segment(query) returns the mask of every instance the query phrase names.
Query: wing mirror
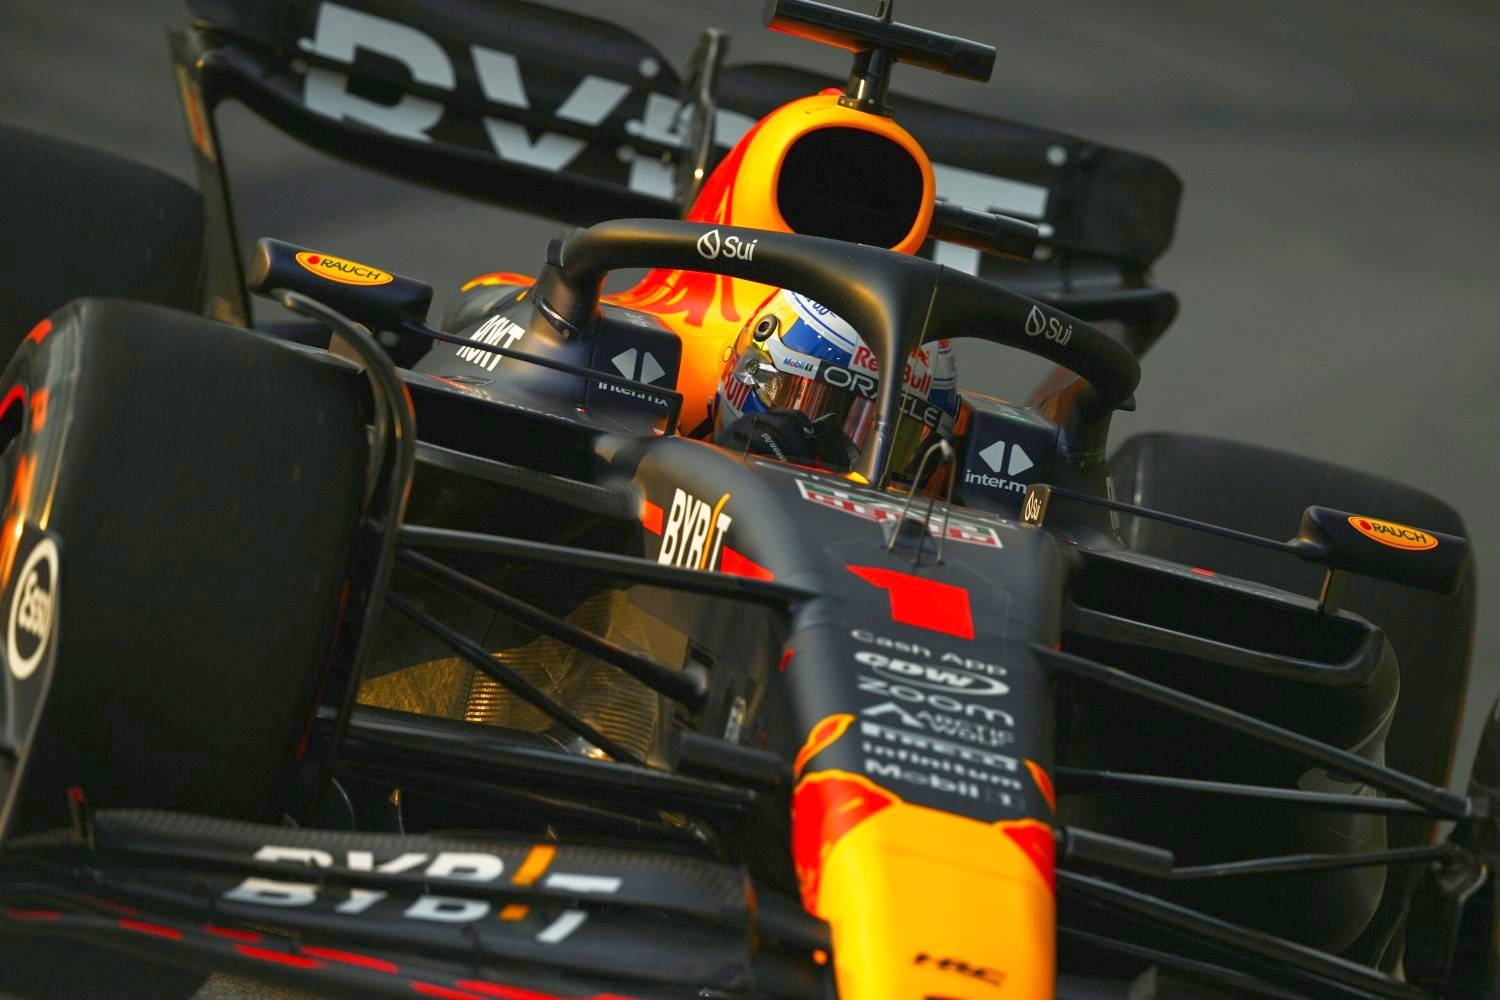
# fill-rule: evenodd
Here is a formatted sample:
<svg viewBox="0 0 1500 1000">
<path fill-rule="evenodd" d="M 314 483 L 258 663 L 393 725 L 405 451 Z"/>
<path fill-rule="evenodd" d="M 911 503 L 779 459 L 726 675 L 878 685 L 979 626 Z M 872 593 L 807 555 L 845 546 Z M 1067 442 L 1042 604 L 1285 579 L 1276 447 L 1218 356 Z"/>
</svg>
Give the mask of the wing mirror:
<svg viewBox="0 0 1500 1000">
<path fill-rule="evenodd" d="M 1324 565 L 1331 571 L 1345 571 L 1445 594 L 1454 594 L 1464 579 L 1469 550 L 1467 539 L 1379 518 L 1311 505 L 1304 512 L 1298 534 L 1290 543 L 1302 558 Z"/>
<path fill-rule="evenodd" d="M 424 282 L 343 258 L 272 239 L 262 238 L 256 243 L 247 275 L 247 286 L 253 293 L 265 295 L 277 289 L 299 292 L 340 312 L 374 331 L 384 330 L 401 331 L 409 324 L 423 324 L 431 305 L 434 290 Z"/>
<path fill-rule="evenodd" d="M 1443 594 L 1455 594 L 1465 578 L 1470 544 L 1463 538 L 1376 517 L 1314 506 L 1305 509 L 1298 534 L 1288 541 L 1280 541 L 1160 511 L 1044 483 L 1029 485 L 1021 511 L 1022 524 L 1043 526 L 1054 498 L 1062 498 L 1155 520 L 1300 557 L 1327 569 L 1319 600 L 1319 611 L 1334 611 L 1341 600 L 1348 572 Z"/>
</svg>

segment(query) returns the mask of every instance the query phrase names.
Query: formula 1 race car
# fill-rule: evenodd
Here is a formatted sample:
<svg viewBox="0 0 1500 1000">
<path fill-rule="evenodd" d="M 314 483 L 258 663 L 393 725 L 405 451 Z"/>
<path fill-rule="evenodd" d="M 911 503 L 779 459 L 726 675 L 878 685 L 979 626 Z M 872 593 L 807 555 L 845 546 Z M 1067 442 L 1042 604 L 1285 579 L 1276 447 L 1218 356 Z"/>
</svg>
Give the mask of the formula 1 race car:
<svg viewBox="0 0 1500 1000">
<path fill-rule="evenodd" d="M 977 42 L 808 0 L 768 0 L 768 26 L 854 54 L 846 86 L 788 67 L 725 65 L 723 35 L 708 31 L 681 80 L 648 43 L 613 25 L 517 0 L 190 2 L 196 23 L 173 37 L 174 63 L 203 192 L 89 151 L 7 129 L 13 171 L 29 171 L 29 199 L 70 176 L 71 259 L 15 282 L 29 314 L 0 388 L 5 754 L 0 759 L 0 987 L 26 995 L 191 996 L 216 971 L 327 995 L 504 998 L 1480 997 L 1498 990 L 1491 860 L 1500 857 L 1500 726 L 1484 735 L 1468 795 L 1445 789 L 1467 676 L 1475 585 L 1461 518 L 1409 486 L 1264 449 L 1187 435 L 1150 434 L 1108 449 L 1111 414 L 1133 407 L 1140 359 L 1176 316 L 1177 299 L 1146 276 L 1171 239 L 1181 185 L 1155 160 L 1066 135 L 892 95 L 896 65 L 987 80 L 996 51 Z M 309 145 L 436 188 L 582 225 L 547 245 L 539 274 L 484 273 L 430 326 L 431 286 L 339 253 L 262 238 L 243 260 L 213 111 L 233 99 Z M 954 351 L 978 340 L 1043 357 L 1058 369 L 1024 406 L 960 386 Z M 252 292 L 302 317 L 252 327 Z M 605 295 L 608 274 L 638 267 L 638 283 Z"/>
</svg>

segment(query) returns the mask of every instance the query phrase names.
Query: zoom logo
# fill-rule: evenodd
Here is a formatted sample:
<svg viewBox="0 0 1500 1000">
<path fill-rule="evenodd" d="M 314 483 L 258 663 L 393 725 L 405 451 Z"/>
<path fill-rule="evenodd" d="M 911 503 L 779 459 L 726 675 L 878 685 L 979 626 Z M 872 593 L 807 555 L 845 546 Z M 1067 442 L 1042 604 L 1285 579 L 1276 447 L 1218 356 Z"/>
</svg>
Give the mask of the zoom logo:
<svg viewBox="0 0 1500 1000">
<path fill-rule="evenodd" d="M 735 235 L 722 237 L 718 229 L 713 229 L 700 236 L 697 242 L 697 253 L 706 260 L 713 260 L 723 257 L 749 261 L 753 259 L 754 250 L 758 240 L 746 241 Z"/>
<path fill-rule="evenodd" d="M 1028 336 L 1042 336 L 1060 346 L 1068 344 L 1074 328 L 1070 325 L 1064 326 L 1060 320 L 1046 317 L 1037 306 L 1033 306 L 1026 320 L 1025 331 Z"/>
</svg>

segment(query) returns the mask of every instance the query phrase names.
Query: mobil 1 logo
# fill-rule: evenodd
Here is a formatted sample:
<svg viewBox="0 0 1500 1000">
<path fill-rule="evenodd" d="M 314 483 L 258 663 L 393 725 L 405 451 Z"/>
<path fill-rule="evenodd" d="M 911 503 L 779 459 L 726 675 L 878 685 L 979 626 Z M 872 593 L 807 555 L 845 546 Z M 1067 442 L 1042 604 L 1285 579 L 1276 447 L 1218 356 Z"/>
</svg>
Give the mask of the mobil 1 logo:
<svg viewBox="0 0 1500 1000">
<path fill-rule="evenodd" d="M 864 698 L 858 712 L 862 773 L 878 782 L 887 783 L 918 803 L 960 799 L 984 816 L 1015 815 L 1025 807 L 1023 785 L 1017 776 L 1018 760 L 1005 750 L 1015 739 L 1016 718 L 1011 711 L 1011 675 L 1004 665 L 981 658 L 935 649 L 923 643 L 854 628 L 847 635 L 862 647 L 852 651 L 857 689 Z"/>
<path fill-rule="evenodd" d="M 60 565 L 57 545 L 53 537 L 39 534 L 32 537 L 33 545 L 16 559 L 20 570 L 12 577 L 9 601 L 7 605 L 6 650 L 7 663 L 11 674 L 18 681 L 25 681 L 34 673 L 46 654 L 55 630 Z"/>
</svg>

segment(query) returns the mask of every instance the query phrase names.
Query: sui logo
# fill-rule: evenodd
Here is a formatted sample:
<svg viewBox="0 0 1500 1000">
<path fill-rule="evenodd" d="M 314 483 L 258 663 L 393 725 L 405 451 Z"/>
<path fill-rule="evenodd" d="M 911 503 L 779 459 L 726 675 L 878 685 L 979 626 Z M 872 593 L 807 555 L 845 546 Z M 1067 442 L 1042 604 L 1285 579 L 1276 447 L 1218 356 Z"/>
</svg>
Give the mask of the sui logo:
<svg viewBox="0 0 1500 1000">
<path fill-rule="evenodd" d="M 716 228 L 701 235 L 697 242 L 697 251 L 702 258 L 711 261 L 723 257 L 748 261 L 753 260 L 754 251 L 758 240 L 746 241 L 739 236 L 731 235 L 724 238 Z"/>
</svg>

